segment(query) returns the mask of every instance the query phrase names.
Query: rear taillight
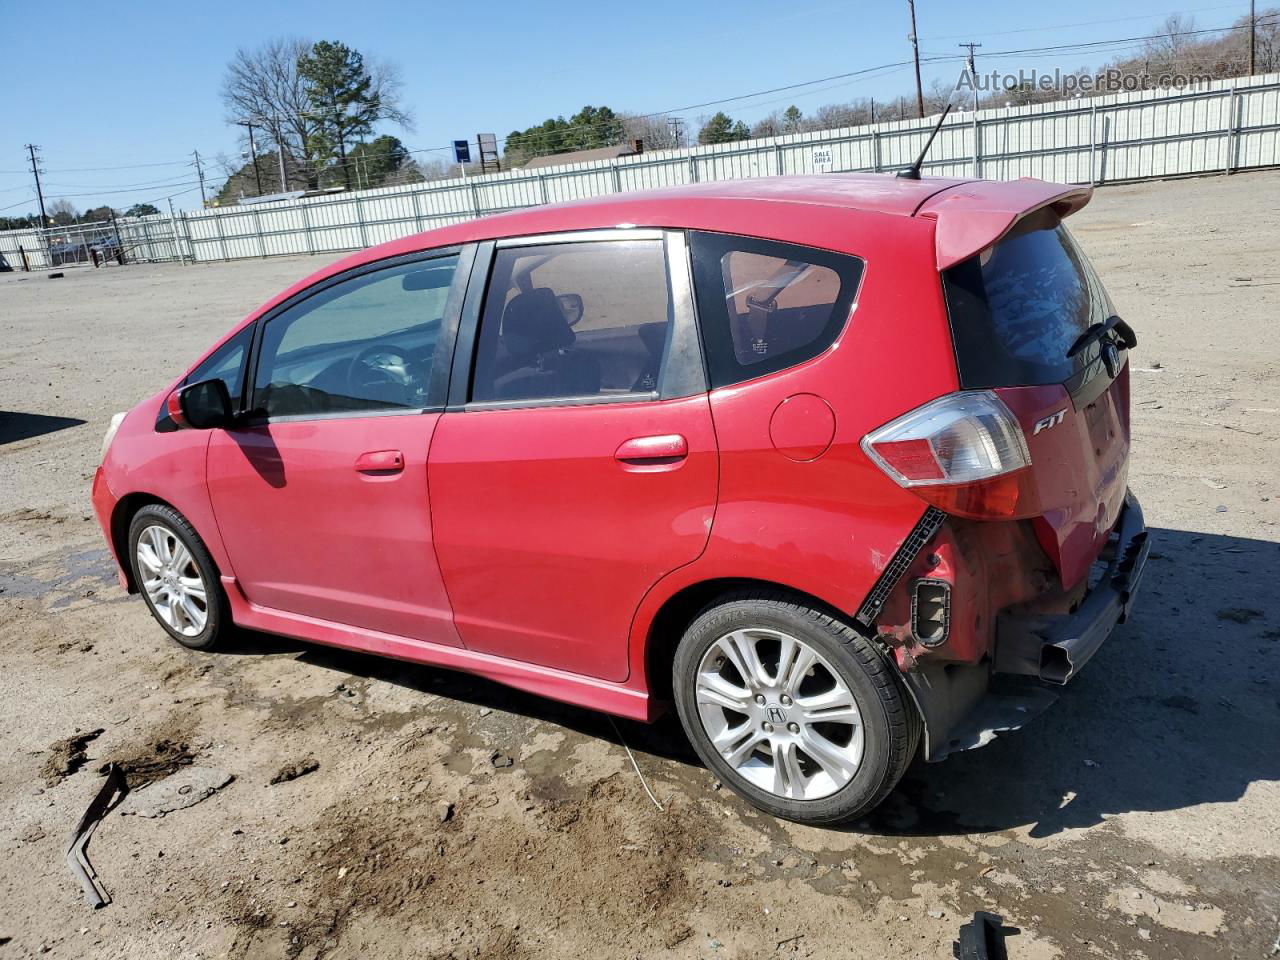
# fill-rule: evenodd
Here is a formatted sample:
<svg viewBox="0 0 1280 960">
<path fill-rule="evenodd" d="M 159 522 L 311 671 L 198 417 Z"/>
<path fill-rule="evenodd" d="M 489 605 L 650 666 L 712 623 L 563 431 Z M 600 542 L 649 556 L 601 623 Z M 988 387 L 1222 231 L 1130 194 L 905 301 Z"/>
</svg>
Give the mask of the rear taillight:
<svg viewBox="0 0 1280 960">
<path fill-rule="evenodd" d="M 947 513 L 979 519 L 1000 519 L 1033 516 L 1038 513 L 1029 469 L 1031 460 L 1020 424 L 1002 401 L 991 391 L 972 391 L 946 395 L 910 412 L 863 437 L 862 447 L 870 459 L 899 484 Z"/>
</svg>

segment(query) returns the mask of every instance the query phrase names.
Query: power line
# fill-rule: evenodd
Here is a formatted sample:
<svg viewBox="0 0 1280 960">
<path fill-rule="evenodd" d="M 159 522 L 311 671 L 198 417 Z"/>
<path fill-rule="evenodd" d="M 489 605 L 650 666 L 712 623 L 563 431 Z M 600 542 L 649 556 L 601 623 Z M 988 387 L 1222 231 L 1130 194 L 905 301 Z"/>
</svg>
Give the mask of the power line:
<svg viewBox="0 0 1280 960">
<path fill-rule="evenodd" d="M 165 186 L 188 178 L 190 174 L 186 172 L 159 180 L 150 180 L 141 182 L 97 184 L 69 183 L 57 183 L 46 181 L 45 186 L 52 192 L 56 190 L 107 190 L 135 188 L 146 189 Z"/>
<path fill-rule="evenodd" d="M 56 173 L 83 172 L 92 172 L 135 169 L 149 167 L 186 165 L 187 161 L 167 161 L 165 162 L 154 162 L 116 166 L 79 168 L 63 168 L 50 171 Z"/>
<path fill-rule="evenodd" d="M 1041 32 L 1087 26 L 1152 19 L 1152 14 L 1144 14 L 1071 23 L 1021 28 L 999 31 L 982 31 L 988 37 Z M 1238 3 L 1229 4 L 1172 12 L 1176 14 L 1188 14 L 1238 8 Z M 970 34 L 958 34 L 921 37 L 925 41 L 954 40 Z"/>
<path fill-rule="evenodd" d="M 106 196 L 123 193 L 138 193 L 140 188 L 131 188 L 112 190 L 100 190 L 83 193 L 58 193 L 59 199 L 73 199 L 77 198 Z M 199 181 L 194 179 L 165 184 L 156 184 L 152 187 L 166 186 L 175 187 L 189 186 L 194 190 L 198 185 Z"/>
</svg>

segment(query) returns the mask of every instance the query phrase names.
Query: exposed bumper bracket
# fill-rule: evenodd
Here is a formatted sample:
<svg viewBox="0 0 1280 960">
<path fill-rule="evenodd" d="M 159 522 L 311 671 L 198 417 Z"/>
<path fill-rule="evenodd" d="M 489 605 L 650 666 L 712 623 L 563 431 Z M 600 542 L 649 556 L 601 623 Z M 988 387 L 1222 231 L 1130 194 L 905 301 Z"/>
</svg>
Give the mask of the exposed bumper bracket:
<svg viewBox="0 0 1280 960">
<path fill-rule="evenodd" d="M 1098 649 L 1117 624 L 1125 621 L 1131 609 L 1151 546 L 1140 504 L 1130 492 L 1113 534 L 1114 553 L 1103 575 L 1074 614 L 1057 616 L 1001 616 L 998 621 L 994 664 L 989 659 L 973 665 L 920 662 L 903 676 L 924 723 L 924 759 L 934 763 L 954 752 L 982 747 L 1002 732 L 1018 729 L 1052 705 L 1059 694 L 1029 678 L 1060 686 L 1073 677 Z"/>
</svg>

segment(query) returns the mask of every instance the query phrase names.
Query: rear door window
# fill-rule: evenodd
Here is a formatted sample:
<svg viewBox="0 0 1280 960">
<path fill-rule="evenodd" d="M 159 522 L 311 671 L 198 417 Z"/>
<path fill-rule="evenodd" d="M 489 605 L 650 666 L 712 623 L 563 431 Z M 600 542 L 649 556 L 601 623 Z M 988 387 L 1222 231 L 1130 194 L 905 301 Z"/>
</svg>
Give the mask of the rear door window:
<svg viewBox="0 0 1280 960">
<path fill-rule="evenodd" d="M 1077 339 L 1093 324 L 1106 321 L 1113 311 L 1109 299 L 1086 257 L 1056 216 L 1048 212 L 1024 219 L 1011 234 L 992 247 L 942 273 L 962 387 L 967 389 L 1067 383 L 1098 355 L 1095 347 L 1070 358 L 1066 355 Z"/>
<path fill-rule="evenodd" d="M 548 401 L 580 398 L 584 400 L 651 396 L 658 390 L 672 326 L 672 304 L 662 239 L 571 242 L 499 249 L 496 253 L 480 326 L 471 401 Z"/>
<path fill-rule="evenodd" d="M 856 258 L 784 243 L 718 234 L 691 234 L 695 285 L 712 386 L 722 386 L 780 370 L 817 356 L 835 340 L 847 320 L 862 271 L 862 262 Z"/>
</svg>

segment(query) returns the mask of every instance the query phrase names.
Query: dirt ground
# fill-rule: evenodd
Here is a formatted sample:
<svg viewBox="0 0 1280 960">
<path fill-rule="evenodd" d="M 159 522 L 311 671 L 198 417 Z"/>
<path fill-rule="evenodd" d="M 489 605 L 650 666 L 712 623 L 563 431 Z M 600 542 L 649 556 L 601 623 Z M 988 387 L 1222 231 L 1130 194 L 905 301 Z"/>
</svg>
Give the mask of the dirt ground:
<svg viewBox="0 0 1280 960">
<path fill-rule="evenodd" d="M 979 908 L 996 911 L 1021 932 L 1007 941 L 1011 958 L 1263 958 L 1280 953 L 1280 188 L 1280 171 L 1105 189 L 1071 223 L 1142 342 L 1134 353 L 1132 481 L 1156 538 L 1139 608 L 1045 717 L 984 749 L 913 769 L 879 813 L 846 831 L 801 828 L 762 816 L 713 783 L 671 721 L 649 728 L 536 699 L 455 674 L 251 634 L 216 656 L 181 649 L 117 586 L 87 497 L 106 421 L 170 379 L 234 320 L 321 261 L 297 260 L 67 270 L 65 279 L 0 274 L 0 563 L 0 810 L 0 957 L 241 958 L 471 957 L 948 958 L 958 925 Z M 98 828 L 89 853 L 114 902 L 91 911 L 62 858 L 67 838 L 111 760 L 135 761 L 143 787 Z M 145 817 L 146 799 L 203 767 L 234 778 L 200 804 Z M 624 742 L 663 808 L 647 796 Z"/>
</svg>

